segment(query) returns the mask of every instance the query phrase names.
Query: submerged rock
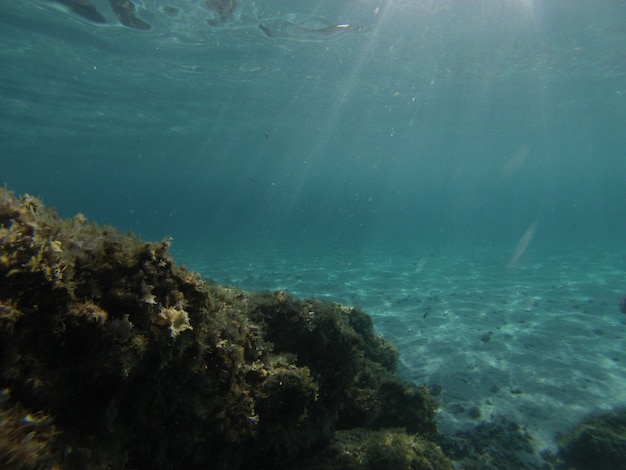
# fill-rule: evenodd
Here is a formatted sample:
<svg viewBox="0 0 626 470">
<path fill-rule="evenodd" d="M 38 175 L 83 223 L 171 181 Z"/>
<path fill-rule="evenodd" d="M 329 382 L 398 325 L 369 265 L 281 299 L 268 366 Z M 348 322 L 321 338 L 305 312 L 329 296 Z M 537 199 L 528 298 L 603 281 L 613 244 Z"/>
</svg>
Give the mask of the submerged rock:
<svg viewBox="0 0 626 470">
<path fill-rule="evenodd" d="M 27 195 L 19 198 L 2 188 L 0 196 L 0 465 L 4 468 L 337 468 L 453 468 L 439 448 L 430 441 L 436 432 L 434 421 L 436 404 L 425 389 L 400 380 L 395 373 L 398 354 L 393 346 L 373 333 L 371 318 L 357 308 L 311 299 L 295 299 L 284 292 L 251 293 L 202 280 L 174 262 L 167 251 L 171 241 L 146 243 L 131 235 L 90 223 L 81 215 L 63 221 L 37 199 Z"/>
<path fill-rule="evenodd" d="M 612 411 L 592 416 L 585 420 L 568 434 L 561 438 L 560 447 L 561 455 L 570 468 L 581 470 L 613 470 L 626 468 L 626 407 L 621 407 Z"/>
</svg>

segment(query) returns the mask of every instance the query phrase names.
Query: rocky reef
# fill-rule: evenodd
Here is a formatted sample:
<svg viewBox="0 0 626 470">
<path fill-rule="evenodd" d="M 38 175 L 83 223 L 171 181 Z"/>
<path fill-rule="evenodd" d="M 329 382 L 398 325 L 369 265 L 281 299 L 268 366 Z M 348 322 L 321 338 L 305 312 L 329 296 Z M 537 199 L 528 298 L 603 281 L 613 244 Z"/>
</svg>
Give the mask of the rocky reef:
<svg viewBox="0 0 626 470">
<path fill-rule="evenodd" d="M 626 468 L 626 407 L 622 406 L 610 411 L 591 415 L 567 434 L 560 438 L 560 453 L 569 468 L 584 470 L 612 470 Z"/>
<path fill-rule="evenodd" d="M 437 469 L 452 469 L 452 465 L 434 442 L 436 404 L 426 389 L 400 380 L 395 372 L 398 353 L 394 347 L 374 333 L 370 317 L 357 308 L 311 299 L 296 299 L 284 292 L 251 293 L 202 280 L 173 261 L 168 251 L 170 240 L 152 243 L 88 222 L 82 214 L 63 220 L 33 196 L 18 197 L 5 189 L 0 189 L 0 464 L 3 468 L 158 469 L 162 468 Z"/>
</svg>

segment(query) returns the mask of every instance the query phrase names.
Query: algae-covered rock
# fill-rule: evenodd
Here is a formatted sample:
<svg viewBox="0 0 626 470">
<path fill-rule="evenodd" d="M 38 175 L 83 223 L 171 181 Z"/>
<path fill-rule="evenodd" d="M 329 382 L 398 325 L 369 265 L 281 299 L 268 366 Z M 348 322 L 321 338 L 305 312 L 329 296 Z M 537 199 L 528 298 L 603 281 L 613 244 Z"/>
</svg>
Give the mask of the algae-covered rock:
<svg viewBox="0 0 626 470">
<path fill-rule="evenodd" d="M 312 299 L 294 299 L 284 292 L 249 293 L 207 282 L 174 263 L 168 252 L 170 241 L 146 243 L 129 234 L 89 223 L 82 214 L 63 221 L 32 196 L 16 197 L 5 189 L 0 190 L 0 465 L 4 468 L 228 468 L 282 468 L 316 461 L 318 457 L 331 455 L 346 435 L 358 435 L 366 458 L 355 460 L 350 468 L 386 468 L 379 462 L 415 462 L 406 468 L 449 468 L 446 458 L 428 439 L 435 431 L 434 418 L 435 404 L 425 389 L 404 382 L 395 375 L 397 350 L 373 332 L 370 318 L 358 309 Z"/>
<path fill-rule="evenodd" d="M 612 411 L 592 416 L 585 420 L 568 434 L 561 438 L 561 456 L 570 467 L 579 470 L 613 470 L 626 468 L 626 407 L 622 407 Z"/>
<path fill-rule="evenodd" d="M 472 429 L 458 431 L 452 435 L 438 435 L 435 440 L 449 457 L 461 468 L 465 470 L 515 470 L 539 468 L 539 464 L 533 461 L 532 457 L 534 453 L 531 443 L 531 437 L 526 430 L 510 419 L 496 415 L 493 420 L 488 422 L 482 422 Z"/>
<path fill-rule="evenodd" d="M 402 429 L 384 429 L 376 431 L 360 428 L 336 432 L 334 438 L 321 452 L 290 465 L 287 470 L 357 470 L 365 468 L 380 470 L 450 470 L 454 468 L 438 446 L 414 434 L 409 434 Z"/>
</svg>

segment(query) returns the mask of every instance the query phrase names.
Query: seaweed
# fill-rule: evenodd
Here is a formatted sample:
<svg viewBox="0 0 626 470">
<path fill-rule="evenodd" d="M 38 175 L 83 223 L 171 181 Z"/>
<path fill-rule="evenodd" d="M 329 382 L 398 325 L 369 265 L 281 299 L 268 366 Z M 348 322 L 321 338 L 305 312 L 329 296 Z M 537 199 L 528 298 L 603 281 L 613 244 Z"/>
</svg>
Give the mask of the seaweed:
<svg viewBox="0 0 626 470">
<path fill-rule="evenodd" d="M 622 406 L 610 411 L 593 414 L 589 416 L 567 434 L 560 438 L 560 456 L 571 468 L 604 470 L 624 468 L 626 464 L 626 407 Z"/>
</svg>

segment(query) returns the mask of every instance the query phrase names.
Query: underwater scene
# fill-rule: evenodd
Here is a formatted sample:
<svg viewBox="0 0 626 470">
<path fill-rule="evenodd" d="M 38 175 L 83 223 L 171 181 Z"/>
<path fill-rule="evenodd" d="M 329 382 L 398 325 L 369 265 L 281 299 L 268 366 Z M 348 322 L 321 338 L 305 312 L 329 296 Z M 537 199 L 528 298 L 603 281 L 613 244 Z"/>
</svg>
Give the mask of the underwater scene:
<svg viewBox="0 0 626 470">
<path fill-rule="evenodd" d="M 430 469 L 626 469 L 626 3 L 618 0 L 17 0 L 0 2 L 0 191 L 0 463 L 3 468 Z"/>
</svg>

